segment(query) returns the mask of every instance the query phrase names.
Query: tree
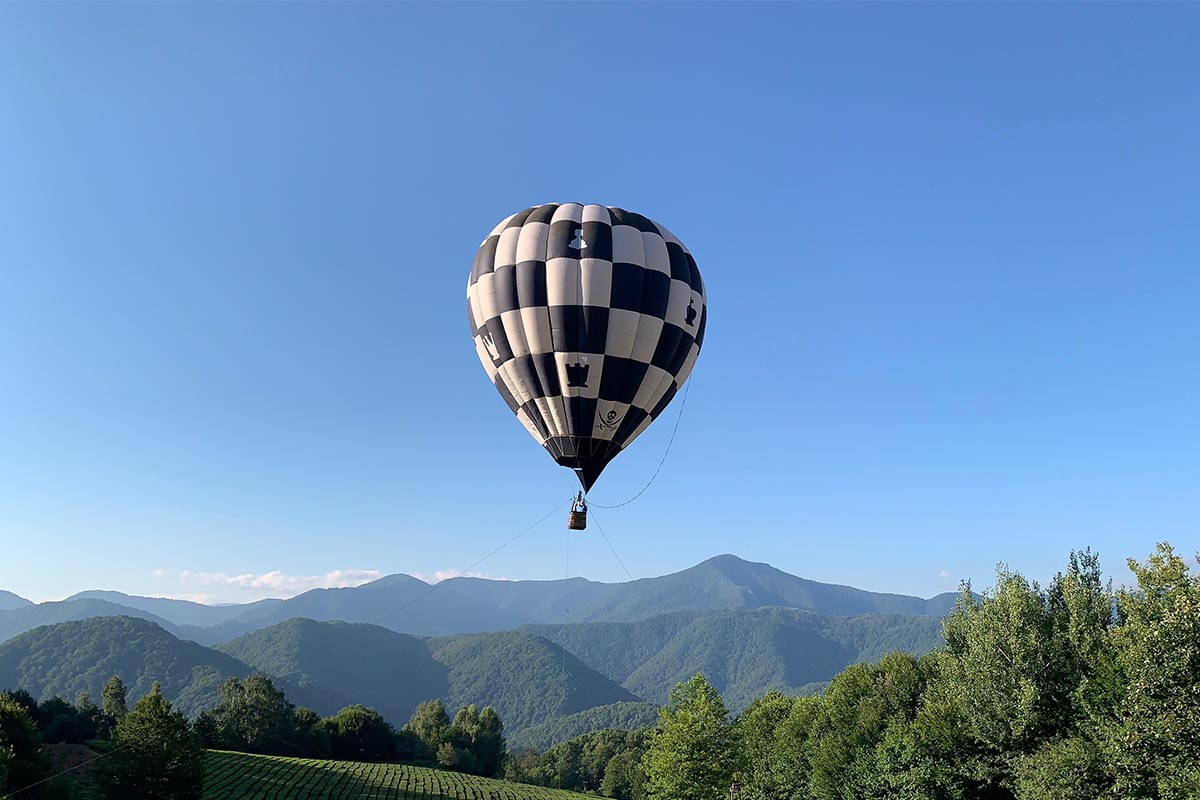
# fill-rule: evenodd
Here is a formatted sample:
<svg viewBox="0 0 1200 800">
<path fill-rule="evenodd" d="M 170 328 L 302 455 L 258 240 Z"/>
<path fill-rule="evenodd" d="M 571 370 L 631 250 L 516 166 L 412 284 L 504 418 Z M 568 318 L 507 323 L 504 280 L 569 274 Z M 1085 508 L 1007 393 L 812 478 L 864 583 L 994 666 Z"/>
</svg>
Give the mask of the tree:
<svg viewBox="0 0 1200 800">
<path fill-rule="evenodd" d="M 379 761 L 391 759 L 394 753 L 393 732 L 391 727 L 376 710 L 359 705 L 353 705 L 341 709 L 335 716 L 323 720 L 323 726 L 330 733 L 332 756 L 337 759 L 364 761 Z"/>
<path fill-rule="evenodd" d="M 1092 552 L 1072 553 L 1067 572 L 1057 575 L 1048 591 L 1003 566 L 998 567 L 996 587 L 977 601 L 966 586 L 954 610 L 942 623 L 947 647 L 936 656 L 938 678 L 925 702 L 943 727 L 924 725 L 933 717 L 926 715 L 920 726 L 934 737 L 921 740 L 934 746 L 926 771 L 948 764 L 952 768 L 938 779 L 946 793 L 962 792 L 982 797 L 1012 797 L 1017 779 L 1014 766 L 1023 758 L 1032 756 L 1047 742 L 1071 736 L 1094 724 L 1088 720 L 1111 706 L 1111 652 L 1112 594 L 1101 579 L 1099 560 Z"/>
<path fill-rule="evenodd" d="M 493 708 L 485 707 L 481 713 L 474 704 L 461 707 L 449 729 L 446 739 L 455 749 L 454 763 L 457 770 L 491 777 L 499 774 L 503 767 L 503 761 L 506 749 L 502 722 Z M 440 761 L 444 752 L 439 743 L 438 750 Z M 432 716 L 436 721 L 436 708 Z"/>
<path fill-rule="evenodd" d="M 9 695 L 0 695 L 0 766 L 7 775 L 7 786 L 0 781 L 0 788 L 16 791 L 44 779 L 48 764 L 41 750 L 42 741 L 33 718 L 26 707 Z"/>
<path fill-rule="evenodd" d="M 193 731 L 200 739 L 204 747 L 211 749 L 224 749 L 228 747 L 223 738 L 218 721 L 215 710 L 210 709 L 203 712 L 194 719 L 192 723 Z"/>
<path fill-rule="evenodd" d="M 439 744 L 436 754 L 436 758 L 439 765 L 447 769 L 457 769 L 459 765 L 461 753 L 451 742 L 446 741 Z"/>
<path fill-rule="evenodd" d="M 415 734 L 429 749 L 431 755 L 435 753 L 441 743 L 447 739 L 449 733 L 450 723 L 445 707 L 440 698 L 420 703 L 416 708 L 405 728 Z"/>
<path fill-rule="evenodd" d="M 297 748 L 300 755 L 307 758 L 328 759 L 331 754 L 331 739 L 329 731 L 324 726 L 320 717 L 311 709 L 300 707 L 294 712 L 294 724 Z"/>
<path fill-rule="evenodd" d="M 126 689 L 122 679 L 117 675 L 113 675 L 102 689 L 102 710 L 105 716 L 111 720 L 113 725 L 119 723 L 128 712 Z"/>
<path fill-rule="evenodd" d="M 97 719 L 92 715 L 85 713 L 58 697 L 54 697 L 39 703 L 38 714 L 38 723 L 44 742 L 49 744 L 62 742 L 79 743 L 95 737 L 97 732 Z"/>
<path fill-rule="evenodd" d="M 105 797 L 115 800 L 200 800 L 204 779 L 204 750 L 198 736 L 192 731 L 182 713 L 174 711 L 162 695 L 160 687 L 156 682 L 150 693 L 141 699 L 116 727 L 113 737 L 114 749 L 97 765 L 96 780 Z"/>
<path fill-rule="evenodd" d="M 1123 691 L 1115 706 L 1115 723 L 1106 730 L 1105 747 L 1115 780 L 1114 795 L 1179 800 L 1200 796 L 1200 576 L 1189 574 L 1188 566 L 1167 543 L 1161 543 L 1145 565 L 1129 559 L 1129 567 L 1137 577 L 1138 591 L 1123 591 L 1117 594 L 1121 623 L 1114 632 Z"/>
<path fill-rule="evenodd" d="M 222 742 L 227 747 L 245 752 L 282 755 L 294 753 L 295 749 L 294 708 L 281 690 L 276 689 L 270 679 L 260 673 L 255 673 L 244 680 L 233 677 L 226 680 L 218 689 L 219 702 L 215 710 L 216 725 Z"/>
<path fill-rule="evenodd" d="M 75 707 L 79 714 L 91 731 L 90 739 L 100 734 L 102 715 L 100 710 L 92 701 L 88 692 L 81 692 L 78 696 L 75 705 Z"/>
<path fill-rule="evenodd" d="M 902 653 L 891 653 L 878 664 L 857 664 L 847 668 L 832 680 L 821 701 L 810 731 L 809 759 L 810 763 L 809 793 L 820 800 L 848 797 L 896 797 L 896 786 L 884 766 L 882 755 L 887 746 L 895 746 L 895 737 L 904 735 L 919 706 L 926 681 L 916 658 Z"/>
<path fill-rule="evenodd" d="M 98 735 L 104 738 L 110 738 L 115 728 L 128 712 L 127 691 L 122 679 L 117 675 L 113 675 L 103 686 L 101 694 L 101 716 L 98 722 Z"/>
<path fill-rule="evenodd" d="M 616 798 L 620 800 L 642 800 L 645 796 L 645 777 L 641 767 L 641 754 L 635 750 L 624 750 L 614 755 L 605 766 L 603 778 L 600 785 L 600 794 L 605 797 Z"/>
<path fill-rule="evenodd" d="M 685 683 L 678 684 L 671 692 L 668 705 L 660 709 L 659 726 L 652 737 L 643 761 L 648 797 L 674 800 L 714 800 L 727 792 L 733 773 L 732 732 L 726 708 L 718 693 L 700 673 Z"/>
<path fill-rule="evenodd" d="M 806 744 L 819 699 L 806 697 L 794 698 L 772 691 L 754 701 L 740 716 L 736 725 L 739 759 L 738 774 L 745 800 L 788 800 L 806 791 L 809 777 L 809 762 Z"/>
<path fill-rule="evenodd" d="M 1109 782 L 1106 775 L 1102 755 L 1098 747 L 1081 736 L 1047 742 L 1033 754 L 1019 757 L 1015 763 L 1015 795 L 1020 800 L 1090 800 L 1101 796 Z"/>
<path fill-rule="evenodd" d="M 503 731 L 503 722 L 493 707 L 487 706 L 479 714 L 479 728 L 475 743 L 476 764 L 480 775 L 488 777 L 496 777 L 502 773 L 507 750 L 506 741 Z"/>
</svg>

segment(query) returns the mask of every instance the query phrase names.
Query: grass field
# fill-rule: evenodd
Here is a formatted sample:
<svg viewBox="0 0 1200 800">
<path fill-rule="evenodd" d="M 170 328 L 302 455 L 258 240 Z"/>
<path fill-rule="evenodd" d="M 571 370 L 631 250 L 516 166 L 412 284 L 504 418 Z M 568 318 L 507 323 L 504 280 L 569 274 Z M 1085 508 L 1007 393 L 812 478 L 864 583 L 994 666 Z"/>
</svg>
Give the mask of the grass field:
<svg viewBox="0 0 1200 800">
<path fill-rule="evenodd" d="M 571 792 L 529 786 L 434 769 L 393 764 L 329 761 L 256 755 L 219 751 L 208 751 L 204 800 L 388 800 L 437 800 L 441 798 L 473 800 L 579 800 L 588 796 Z"/>
</svg>

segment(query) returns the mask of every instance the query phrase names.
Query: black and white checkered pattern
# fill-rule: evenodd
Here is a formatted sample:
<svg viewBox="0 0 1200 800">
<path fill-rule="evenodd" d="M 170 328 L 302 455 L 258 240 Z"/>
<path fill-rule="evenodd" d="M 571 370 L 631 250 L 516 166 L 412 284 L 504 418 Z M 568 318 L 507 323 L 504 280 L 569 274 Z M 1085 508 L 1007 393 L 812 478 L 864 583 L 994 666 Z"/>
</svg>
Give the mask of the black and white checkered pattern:
<svg viewBox="0 0 1200 800">
<path fill-rule="evenodd" d="M 585 490 L 589 490 L 605 466 L 659 416 L 691 373 L 703 343 L 707 312 L 705 287 L 692 255 L 669 231 L 645 217 L 616 208 L 575 204 L 545 204 L 520 212 L 500 222 L 478 249 L 467 288 L 468 317 L 480 360 L 501 396 L 529 431 L 561 465 L 575 469 Z"/>
</svg>

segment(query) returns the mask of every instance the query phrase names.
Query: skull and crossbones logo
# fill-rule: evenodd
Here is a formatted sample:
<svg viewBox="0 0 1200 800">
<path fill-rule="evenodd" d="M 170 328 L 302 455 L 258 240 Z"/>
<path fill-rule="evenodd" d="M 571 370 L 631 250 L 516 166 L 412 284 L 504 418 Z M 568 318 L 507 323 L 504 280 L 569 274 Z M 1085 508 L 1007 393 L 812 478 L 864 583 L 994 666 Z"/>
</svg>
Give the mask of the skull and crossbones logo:
<svg viewBox="0 0 1200 800">
<path fill-rule="evenodd" d="M 599 426 L 607 430 L 614 430 L 620 422 L 621 420 L 620 416 L 616 410 L 612 409 L 603 416 L 600 421 Z"/>
</svg>

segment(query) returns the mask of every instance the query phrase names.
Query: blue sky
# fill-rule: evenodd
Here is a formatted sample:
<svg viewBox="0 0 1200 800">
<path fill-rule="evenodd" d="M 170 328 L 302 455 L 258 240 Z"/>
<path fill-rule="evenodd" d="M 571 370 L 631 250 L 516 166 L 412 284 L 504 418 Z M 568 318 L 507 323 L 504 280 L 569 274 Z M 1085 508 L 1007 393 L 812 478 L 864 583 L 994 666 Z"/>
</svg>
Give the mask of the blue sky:
<svg viewBox="0 0 1200 800">
<path fill-rule="evenodd" d="M 928 596 L 968 579 L 987 586 L 998 560 L 1043 579 L 1089 544 L 1120 579 L 1125 556 L 1144 557 L 1161 538 L 1195 551 L 1200 510 L 1200 147 L 1200 8 L 1186 4 L 360 5 L 353 4 L 3 4 L 0 24 L 0 586 L 41 601 L 91 587 L 232 601 L 400 571 L 429 576 L 469 564 L 557 505 L 577 488 L 510 415 L 479 368 L 465 322 L 464 287 L 476 245 L 501 217 L 542 201 L 598 202 L 639 211 L 667 225 L 694 252 L 708 286 L 711 322 L 677 437 L 659 479 L 636 504 L 595 515 L 633 575 L 664 574 L 727 551 L 815 579 Z M 626 574 L 594 532 L 569 540 L 560 514 L 478 568 L 502 577 L 624 579 Z M 591 495 L 597 504 L 623 500 L 643 485 L 664 452 L 679 402 L 608 469 Z"/>
</svg>

